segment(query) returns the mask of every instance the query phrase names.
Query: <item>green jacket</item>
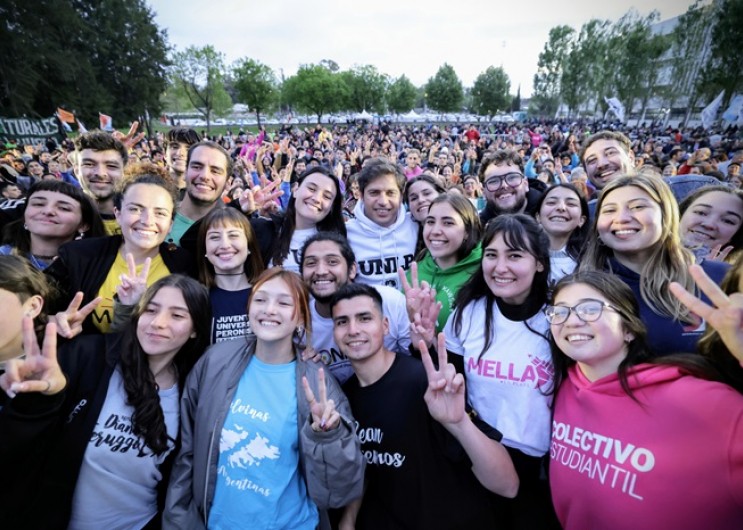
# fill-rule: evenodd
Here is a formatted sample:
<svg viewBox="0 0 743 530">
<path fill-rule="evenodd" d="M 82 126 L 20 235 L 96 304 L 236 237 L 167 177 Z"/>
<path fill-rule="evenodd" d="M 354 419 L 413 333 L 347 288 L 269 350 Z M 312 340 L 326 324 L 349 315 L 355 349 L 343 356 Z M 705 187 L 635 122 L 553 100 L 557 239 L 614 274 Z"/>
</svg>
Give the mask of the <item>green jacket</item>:
<svg viewBox="0 0 743 530">
<path fill-rule="evenodd" d="M 436 291 L 436 300 L 441 302 L 442 306 L 437 322 L 436 331 L 440 332 L 444 327 L 452 310 L 456 296 L 461 286 L 472 277 L 480 264 L 482 256 L 482 249 L 479 243 L 469 255 L 451 267 L 443 270 L 437 265 L 428 251 L 422 260 L 418 262 L 418 275 L 419 281 L 427 281 Z M 410 270 L 407 275 L 410 282 Z"/>
</svg>

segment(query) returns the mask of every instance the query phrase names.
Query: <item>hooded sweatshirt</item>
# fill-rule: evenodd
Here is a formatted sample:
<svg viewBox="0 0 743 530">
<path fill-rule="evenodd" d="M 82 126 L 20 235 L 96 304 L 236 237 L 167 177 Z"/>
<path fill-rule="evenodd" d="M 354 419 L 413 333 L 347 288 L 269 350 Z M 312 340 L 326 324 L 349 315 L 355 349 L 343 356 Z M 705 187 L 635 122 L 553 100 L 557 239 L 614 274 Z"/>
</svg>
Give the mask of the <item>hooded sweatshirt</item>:
<svg viewBox="0 0 743 530">
<path fill-rule="evenodd" d="M 628 380 L 637 402 L 624 392 L 617 375 L 613 374 L 592 383 L 585 378 L 577 366 L 571 367 L 555 401 L 550 458 L 550 479 L 553 503 L 564 530 L 596 530 L 657 529 L 696 530 L 701 529 L 730 530 L 743 528 L 743 397 L 728 386 L 683 374 L 676 366 L 642 364 L 630 369 Z"/>
<path fill-rule="evenodd" d="M 472 277 L 479 267 L 482 255 L 482 249 L 479 243 L 466 257 L 447 269 L 440 269 L 428 251 L 422 261 L 418 261 L 418 275 L 419 281 L 426 281 L 436 292 L 436 300 L 442 303 L 436 327 L 436 333 L 440 332 L 444 327 L 452 310 L 457 293 L 463 284 Z M 410 282 L 410 271 L 407 276 Z"/>
<path fill-rule="evenodd" d="M 355 281 L 371 285 L 387 285 L 399 290 L 398 266 L 407 271 L 414 259 L 418 233 L 418 226 L 401 204 L 395 221 L 390 227 L 384 227 L 372 221 L 365 213 L 363 201 L 359 201 L 354 210 L 355 218 L 350 220 L 346 225 L 348 239 L 356 256 L 358 274 Z"/>
</svg>

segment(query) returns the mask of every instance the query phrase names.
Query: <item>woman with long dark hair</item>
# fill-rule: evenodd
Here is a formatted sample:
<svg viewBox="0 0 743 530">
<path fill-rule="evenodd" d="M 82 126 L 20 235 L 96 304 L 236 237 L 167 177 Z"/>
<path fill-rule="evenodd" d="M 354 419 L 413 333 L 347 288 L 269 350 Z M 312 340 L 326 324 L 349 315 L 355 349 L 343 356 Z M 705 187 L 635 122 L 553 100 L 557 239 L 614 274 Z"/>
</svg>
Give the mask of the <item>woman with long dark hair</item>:
<svg viewBox="0 0 743 530">
<path fill-rule="evenodd" d="M 308 169 L 300 176 L 284 213 L 271 215 L 270 219 L 259 217 L 250 220 L 258 237 L 260 248 L 266 267 L 281 266 L 294 272 L 299 272 L 299 260 L 298 253 L 305 240 L 319 231 L 331 231 L 346 236 L 346 230 L 343 212 L 343 196 L 338 178 L 326 168 L 319 166 Z"/>
<path fill-rule="evenodd" d="M 194 280 L 180 275 L 170 275 L 157 281 L 145 292 L 126 330 L 120 334 L 81 336 L 60 346 L 57 357 L 55 324 L 49 324 L 41 348 L 27 325 L 24 339 L 26 358 L 10 360 L 0 381 L 0 386 L 10 397 L 1 414 L 14 418 L 14 429 L 20 429 L 27 423 L 42 433 L 31 444 L 35 458 L 30 469 L 37 471 L 32 489 L 21 504 L 6 514 L 17 528 L 21 521 L 39 528 L 139 528 L 159 526 L 159 515 L 169 468 L 178 435 L 180 393 L 187 374 L 208 344 L 209 301 L 206 289 Z M 29 448 L 16 448 L 16 452 L 28 456 Z M 4 431 L 0 438 L 10 435 Z M 15 457 L 12 451 L 6 457 Z"/>
<path fill-rule="evenodd" d="M 94 204 L 83 192 L 80 188 L 59 180 L 42 180 L 35 183 L 30 189 L 23 213 L 23 218 L 8 224 L 4 229 L 3 244 L 0 248 L 0 254 L 13 254 L 25 257 L 39 270 L 44 270 L 56 259 L 60 245 L 76 239 L 105 236 L 105 232 L 102 220 Z"/>
</svg>

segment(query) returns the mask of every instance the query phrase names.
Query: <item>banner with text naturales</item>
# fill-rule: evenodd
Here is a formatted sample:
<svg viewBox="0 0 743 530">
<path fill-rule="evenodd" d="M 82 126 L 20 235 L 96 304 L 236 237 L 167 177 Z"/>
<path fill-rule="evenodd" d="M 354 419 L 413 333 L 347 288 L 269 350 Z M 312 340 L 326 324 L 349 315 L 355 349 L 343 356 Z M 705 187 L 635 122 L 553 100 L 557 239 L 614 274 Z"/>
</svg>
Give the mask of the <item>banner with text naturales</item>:
<svg viewBox="0 0 743 530">
<path fill-rule="evenodd" d="M 0 141 L 5 142 L 17 142 L 21 144 L 29 144 L 34 145 L 40 143 L 44 143 L 51 137 L 55 138 L 57 142 L 61 142 L 65 137 L 64 133 L 60 130 L 58 118 L 55 116 L 40 119 L 22 118 L 8 118 L 0 116 Z"/>
</svg>

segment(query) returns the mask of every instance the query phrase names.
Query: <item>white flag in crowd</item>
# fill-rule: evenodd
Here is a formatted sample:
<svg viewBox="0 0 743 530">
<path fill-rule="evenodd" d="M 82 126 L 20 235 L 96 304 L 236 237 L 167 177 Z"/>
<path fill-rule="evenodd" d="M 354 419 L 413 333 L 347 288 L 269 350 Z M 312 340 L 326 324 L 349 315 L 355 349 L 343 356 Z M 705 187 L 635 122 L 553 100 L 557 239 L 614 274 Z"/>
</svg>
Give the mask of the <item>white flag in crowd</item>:
<svg viewBox="0 0 743 530">
<path fill-rule="evenodd" d="M 722 117 L 725 121 L 738 125 L 743 125 L 743 94 L 738 94 L 732 99 L 728 108 L 723 114 Z"/>
<path fill-rule="evenodd" d="M 609 105 L 610 109 L 616 116 L 620 122 L 624 122 L 625 118 L 625 108 L 623 104 L 615 97 L 611 98 L 605 98 L 605 102 Z"/>
<path fill-rule="evenodd" d="M 702 124 L 705 129 L 709 129 L 714 122 L 717 114 L 722 103 L 723 98 L 724 94 L 724 89 L 707 107 L 702 110 L 701 116 Z"/>
</svg>

